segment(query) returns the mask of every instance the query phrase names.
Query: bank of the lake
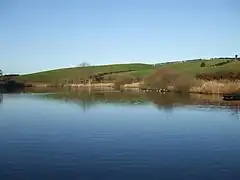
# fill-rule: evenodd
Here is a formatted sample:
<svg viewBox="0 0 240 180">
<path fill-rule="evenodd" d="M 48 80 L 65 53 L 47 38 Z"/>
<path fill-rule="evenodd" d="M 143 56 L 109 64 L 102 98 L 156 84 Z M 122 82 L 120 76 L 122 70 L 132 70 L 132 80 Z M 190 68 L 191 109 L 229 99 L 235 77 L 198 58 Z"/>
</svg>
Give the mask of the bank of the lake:
<svg viewBox="0 0 240 180">
<path fill-rule="evenodd" d="M 27 86 L 23 83 L 21 83 L 14 81 L 11 80 L 5 81 L 0 80 L 0 92 L 10 92 L 23 89 Z"/>
<path fill-rule="evenodd" d="M 210 94 L 221 94 L 234 93 L 238 94 L 240 89 L 240 82 L 238 81 L 226 81 L 228 80 L 222 81 L 207 81 L 199 80 L 201 81 L 196 81 L 195 85 L 189 88 L 190 89 L 186 92 L 189 93 Z M 54 85 L 39 83 L 35 83 L 30 86 L 37 88 L 52 87 L 59 87 L 80 88 L 97 88 L 110 89 L 114 89 L 116 84 L 112 83 L 103 83 L 83 84 L 74 84 Z M 173 86 L 169 86 L 169 88 L 150 88 L 152 87 L 147 88 L 143 86 L 144 82 L 139 82 L 137 83 L 125 84 L 121 85 L 120 89 L 129 89 L 147 91 L 168 92 L 175 92 L 175 90 Z"/>
</svg>

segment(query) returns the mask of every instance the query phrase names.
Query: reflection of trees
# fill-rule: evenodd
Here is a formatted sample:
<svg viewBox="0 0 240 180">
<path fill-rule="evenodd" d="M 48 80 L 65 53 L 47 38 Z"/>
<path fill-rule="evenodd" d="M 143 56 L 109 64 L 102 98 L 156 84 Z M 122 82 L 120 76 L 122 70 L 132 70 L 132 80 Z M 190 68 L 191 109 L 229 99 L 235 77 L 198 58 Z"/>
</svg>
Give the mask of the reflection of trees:
<svg viewBox="0 0 240 180">
<path fill-rule="evenodd" d="M 67 92 L 63 92 L 59 93 L 53 94 L 48 94 L 47 97 L 50 98 L 60 100 L 65 100 L 63 101 L 73 103 L 81 107 L 83 110 L 84 111 L 88 110 L 90 107 L 94 106 L 96 102 L 93 101 L 91 95 L 87 93 L 83 92 L 79 93 Z"/>
<path fill-rule="evenodd" d="M 103 103 L 112 103 L 126 105 L 140 105 L 144 104 L 148 102 L 151 102 L 156 105 L 158 109 L 163 110 L 170 113 L 175 106 L 180 105 L 185 105 L 190 103 L 190 97 L 189 95 L 179 94 L 169 93 L 165 94 L 155 93 L 140 93 L 118 92 L 95 92 L 87 93 L 82 92 L 78 93 L 73 93 L 65 94 L 65 99 L 67 99 L 71 101 L 73 101 L 82 107 L 84 111 L 91 107 L 100 102 Z"/>
<path fill-rule="evenodd" d="M 90 101 L 86 100 L 77 100 L 79 101 L 74 101 L 75 103 L 76 104 L 81 107 L 83 111 L 87 111 L 88 109 L 94 105 L 95 104 Z"/>
<path fill-rule="evenodd" d="M 230 109 L 233 117 L 234 116 L 235 117 L 238 122 L 240 119 L 240 115 L 239 117 L 240 113 L 240 106 L 238 105 L 239 106 L 231 107 Z"/>
<path fill-rule="evenodd" d="M 87 91 L 83 91 L 79 90 L 81 91 L 67 91 L 50 94 L 45 95 L 50 98 L 54 99 L 63 100 L 70 103 L 74 103 L 78 105 L 85 111 L 91 107 L 99 103 L 110 103 L 126 105 L 126 104 L 137 105 L 141 105 L 147 102 L 144 93 L 139 93 L 119 92 L 113 92 L 93 91 L 89 92 Z"/>
<path fill-rule="evenodd" d="M 89 96 L 83 96 L 82 100 L 81 98 L 79 98 L 76 100 L 74 100 L 75 104 L 76 104 L 81 107 L 81 108 L 84 112 L 86 111 L 95 105 L 96 105 L 96 103 L 93 99 L 92 101 L 90 94 Z"/>
<path fill-rule="evenodd" d="M 173 108 L 177 106 L 190 105 L 202 105 L 204 106 L 213 105 L 212 108 L 219 108 L 219 106 L 223 106 L 226 108 L 232 108 L 235 115 L 239 115 L 239 107 L 233 109 L 233 105 L 229 106 L 226 106 L 226 102 L 223 102 L 220 97 L 210 96 L 203 96 L 186 94 L 166 93 L 165 94 L 156 92 L 149 92 L 145 93 L 139 92 L 108 92 L 93 90 L 90 91 L 86 90 L 68 90 L 66 91 L 58 92 L 46 95 L 48 96 L 46 97 L 61 100 L 63 100 L 70 103 L 74 103 L 78 105 L 85 111 L 99 103 L 110 103 L 122 105 L 130 105 L 137 106 L 145 104 L 152 103 L 160 110 L 164 110 L 167 112 L 171 113 Z"/>
<path fill-rule="evenodd" d="M 0 93 L 0 104 L 4 103 L 3 102 L 3 95 L 4 94 Z"/>
<path fill-rule="evenodd" d="M 184 94 L 168 93 L 164 94 L 158 93 L 154 93 L 150 92 L 152 93 L 146 93 L 146 95 L 147 99 L 154 103 L 157 107 L 159 109 L 163 109 L 169 111 L 171 111 L 173 108 L 174 107 L 178 105 L 185 105 L 191 103 L 189 94 Z"/>
</svg>

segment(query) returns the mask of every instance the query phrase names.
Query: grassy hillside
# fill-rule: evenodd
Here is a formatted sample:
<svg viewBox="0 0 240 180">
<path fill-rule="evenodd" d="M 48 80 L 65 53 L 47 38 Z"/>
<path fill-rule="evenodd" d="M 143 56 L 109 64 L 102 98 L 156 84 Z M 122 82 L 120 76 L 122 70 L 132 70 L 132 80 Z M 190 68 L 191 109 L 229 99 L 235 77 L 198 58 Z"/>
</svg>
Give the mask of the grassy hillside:
<svg viewBox="0 0 240 180">
<path fill-rule="evenodd" d="M 170 68 L 179 72 L 182 72 L 187 74 L 194 75 L 204 73 L 226 72 L 240 72 L 240 61 L 233 61 L 233 59 L 224 59 L 218 58 L 220 59 L 204 60 L 197 60 L 183 61 L 167 63 L 157 64 L 151 69 L 144 69 L 137 71 L 124 73 L 124 74 L 128 74 L 133 76 L 136 77 L 144 77 L 150 74 L 154 69 L 161 68 Z M 226 62 L 227 60 L 231 61 L 229 63 L 217 66 L 213 66 L 221 63 Z M 204 62 L 206 66 L 204 67 L 200 67 L 200 66 L 202 62 Z"/>
<path fill-rule="evenodd" d="M 42 72 L 35 73 L 33 74 L 23 75 L 17 78 L 18 81 L 22 81 L 30 83 L 53 83 L 57 84 L 62 83 L 66 81 L 76 83 L 81 82 L 82 79 L 88 79 L 88 77 L 92 75 L 96 75 L 100 73 L 110 73 L 107 75 L 103 75 L 104 79 L 113 80 L 117 78 L 115 77 L 126 75 L 130 75 L 139 78 L 143 78 L 152 73 L 154 69 L 161 68 L 170 68 L 175 70 L 181 72 L 187 73 L 192 75 L 208 73 L 223 72 L 240 72 L 240 61 L 235 61 L 232 59 L 226 59 L 217 58 L 219 59 L 204 60 L 198 59 L 200 60 L 194 60 L 173 62 L 157 64 L 153 65 L 149 64 L 118 64 L 99 66 L 81 67 L 60 69 Z M 205 67 L 199 67 L 203 61 L 205 63 Z"/>
<path fill-rule="evenodd" d="M 98 66 L 80 67 L 70 68 L 60 69 L 42 72 L 40 72 L 32 74 L 23 75 L 17 78 L 18 81 L 25 81 L 31 83 L 61 83 L 67 81 L 65 80 L 71 81 L 78 82 L 82 79 L 86 79 L 90 76 L 95 74 L 104 73 L 109 73 L 128 72 L 139 71 L 147 69 L 152 69 L 154 65 L 142 64 L 114 64 L 110 65 Z"/>
<path fill-rule="evenodd" d="M 232 60 L 227 64 L 222 65 L 218 66 L 214 66 L 214 65 L 228 61 L 225 59 L 215 59 L 211 60 L 199 60 L 182 62 L 172 63 L 157 65 L 159 66 L 163 66 L 167 68 L 171 68 L 176 70 L 188 73 L 196 74 L 199 73 L 212 72 L 224 70 L 229 71 L 235 70 L 233 71 L 240 70 L 236 68 L 236 64 L 237 66 L 238 64 L 240 69 L 240 65 L 239 61 L 232 61 Z M 200 67 L 200 66 L 202 62 L 204 62 L 206 66 L 204 67 Z"/>
</svg>

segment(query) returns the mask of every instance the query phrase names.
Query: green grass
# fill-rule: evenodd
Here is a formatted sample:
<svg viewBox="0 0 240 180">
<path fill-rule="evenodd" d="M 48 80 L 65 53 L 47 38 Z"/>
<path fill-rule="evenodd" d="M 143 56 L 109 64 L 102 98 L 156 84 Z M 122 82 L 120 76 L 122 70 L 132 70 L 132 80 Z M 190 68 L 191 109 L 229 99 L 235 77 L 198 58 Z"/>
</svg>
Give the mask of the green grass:
<svg viewBox="0 0 240 180">
<path fill-rule="evenodd" d="M 183 62 L 166 63 L 162 64 L 158 64 L 153 67 L 154 68 L 148 69 L 143 69 L 133 72 L 121 73 L 117 75 L 128 74 L 129 74 L 135 77 L 139 77 L 141 78 L 145 77 L 150 74 L 151 74 L 154 69 L 161 68 L 170 68 L 180 72 L 186 73 L 191 75 L 195 75 L 199 73 L 205 73 L 221 71 L 235 72 L 239 72 L 240 70 L 240 62 L 238 61 L 234 61 L 228 64 L 223 65 L 214 67 L 212 66 L 215 65 L 215 64 L 227 61 L 226 59 L 215 59 L 211 60 L 199 60 Z M 205 61 L 206 67 L 202 68 L 201 69 L 200 64 Z"/>
<path fill-rule="evenodd" d="M 167 63 L 153 65 L 151 64 L 143 64 L 139 63 L 131 64 L 119 64 L 96 66 L 92 66 L 84 68 L 80 67 L 60 69 L 48 71 L 41 72 L 25 75 L 19 76 L 16 80 L 20 81 L 24 81 L 30 83 L 60 83 L 64 82 L 68 80 L 75 82 L 79 82 L 80 79 L 86 79 L 89 75 L 101 73 L 105 73 L 112 72 L 113 74 L 107 76 L 112 76 L 114 80 L 117 76 L 126 75 L 126 74 L 131 75 L 134 77 L 144 78 L 150 74 L 156 69 L 161 67 L 162 68 L 170 68 L 180 72 L 188 73 L 192 75 L 203 73 L 215 72 L 219 71 L 240 72 L 240 61 L 234 61 L 228 64 L 220 66 L 212 67 L 212 65 L 222 62 L 228 61 L 225 59 L 211 59 L 213 60 L 198 60 L 181 62 Z M 201 69 L 200 64 L 204 61 L 207 66 Z M 118 71 L 126 71 L 124 72 L 118 73 Z"/>
<path fill-rule="evenodd" d="M 26 81 L 30 83 L 59 83 L 63 82 L 67 80 L 76 81 L 76 82 L 80 80 L 81 79 L 85 79 L 89 76 L 94 74 L 103 73 L 123 71 L 138 71 L 144 69 L 149 69 L 153 68 L 153 65 L 145 64 L 113 64 L 113 65 L 93 66 L 88 67 L 84 68 L 81 67 L 71 68 L 60 69 L 42 72 L 35 73 L 31 74 L 23 75 L 17 78 L 17 80 L 22 81 Z"/>
<path fill-rule="evenodd" d="M 175 70 L 183 72 L 188 73 L 194 74 L 207 72 L 211 71 L 216 71 L 222 69 L 223 69 L 227 66 L 229 68 L 230 68 L 235 65 L 229 65 L 232 63 L 224 65 L 215 67 L 212 67 L 212 65 L 222 62 L 228 61 L 225 59 L 214 59 L 212 60 L 198 60 L 186 62 L 180 62 L 167 64 L 157 65 L 157 67 L 161 67 L 175 69 Z M 201 69 L 200 64 L 205 61 L 206 67 L 202 68 Z M 228 70 L 227 68 L 226 70 Z"/>
</svg>

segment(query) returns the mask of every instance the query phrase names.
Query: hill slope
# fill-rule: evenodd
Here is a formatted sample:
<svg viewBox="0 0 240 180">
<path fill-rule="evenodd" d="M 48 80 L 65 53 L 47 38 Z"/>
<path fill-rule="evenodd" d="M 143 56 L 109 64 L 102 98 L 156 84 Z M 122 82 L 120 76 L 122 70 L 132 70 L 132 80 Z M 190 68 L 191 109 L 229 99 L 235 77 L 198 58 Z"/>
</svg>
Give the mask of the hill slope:
<svg viewBox="0 0 240 180">
<path fill-rule="evenodd" d="M 152 69 L 144 69 L 132 72 L 122 73 L 123 74 L 127 74 L 131 75 L 135 77 L 144 77 L 150 74 L 154 69 L 161 68 L 170 68 L 174 70 L 192 75 L 221 72 L 232 72 L 234 73 L 239 72 L 240 74 L 240 61 L 236 61 L 232 59 L 224 59 L 218 58 L 220 59 L 204 60 L 196 60 L 182 61 L 167 63 L 156 64 Z M 203 61 L 205 63 L 205 67 L 200 67 L 200 66 Z"/>
<path fill-rule="evenodd" d="M 157 64 L 153 65 L 149 64 L 142 64 L 138 63 L 132 64 L 116 64 L 100 66 L 78 67 L 74 68 L 70 68 L 60 69 L 48 71 L 25 75 L 20 76 L 15 80 L 31 83 L 44 83 L 57 84 L 66 82 L 78 83 L 92 75 L 96 75 L 103 74 L 102 76 L 108 80 L 110 75 L 112 81 L 118 76 L 126 75 L 130 75 L 134 77 L 143 78 L 152 73 L 152 71 L 158 68 L 170 68 L 175 70 L 193 75 L 208 73 L 223 72 L 240 72 L 240 61 L 234 61 L 233 59 L 219 58 L 208 60 L 196 60 L 182 61 L 166 63 Z M 205 63 L 205 67 L 199 67 L 203 61 Z"/>
<path fill-rule="evenodd" d="M 88 77 L 92 75 L 96 75 L 100 73 L 107 73 L 111 74 L 114 73 L 140 71 L 140 70 L 153 69 L 153 65 L 146 64 L 142 64 L 138 63 L 140 64 L 117 64 L 98 66 L 80 67 L 70 68 L 60 69 L 48 71 L 41 72 L 30 74 L 19 76 L 16 80 L 20 81 L 24 81 L 30 83 L 62 83 L 68 81 L 80 82 L 82 79 L 88 79 Z"/>
</svg>

